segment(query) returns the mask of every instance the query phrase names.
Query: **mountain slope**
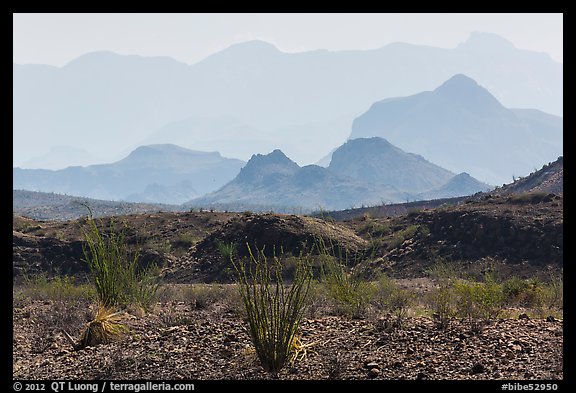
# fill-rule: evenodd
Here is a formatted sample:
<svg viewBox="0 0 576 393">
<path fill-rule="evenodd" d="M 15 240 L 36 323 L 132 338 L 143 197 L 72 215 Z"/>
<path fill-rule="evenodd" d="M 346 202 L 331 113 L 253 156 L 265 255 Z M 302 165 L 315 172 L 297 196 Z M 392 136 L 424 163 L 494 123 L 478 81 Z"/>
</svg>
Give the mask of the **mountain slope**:
<svg viewBox="0 0 576 393">
<path fill-rule="evenodd" d="M 170 203 L 181 203 L 194 195 L 199 195 L 217 189 L 235 176 L 244 163 L 240 160 L 224 158 L 218 153 L 197 152 L 173 145 L 171 144 L 142 146 L 136 149 L 123 159 L 114 163 L 68 168 L 54 171 L 13 168 L 13 188 L 37 191 L 55 192 L 101 199 L 116 200 L 128 199 L 134 201 Z M 158 196 L 159 191 L 158 187 L 166 189 Z M 178 194 L 171 192 L 178 190 Z"/>
<path fill-rule="evenodd" d="M 257 154 L 251 158 L 235 179 L 217 191 L 199 198 L 190 201 L 190 206 L 227 205 L 232 209 L 236 206 L 260 206 L 277 211 L 292 211 L 297 208 L 306 211 L 322 209 L 341 209 L 357 204 L 371 204 L 380 203 L 385 198 L 402 199 L 404 195 L 392 187 L 376 186 L 351 179 L 334 173 L 328 169 L 313 165 L 300 167 L 277 149 L 266 155 Z"/>
<path fill-rule="evenodd" d="M 335 173 L 368 183 L 391 185 L 400 190 L 410 193 L 417 193 L 443 185 L 453 177 L 453 173 L 438 166 L 415 154 L 407 153 L 391 144 L 381 137 L 352 139 L 340 147 L 332 154 L 332 158 L 328 168 Z"/>
<path fill-rule="evenodd" d="M 527 176 L 522 178 L 516 179 L 513 183 L 507 184 L 491 193 L 493 194 L 502 195 L 536 192 L 541 192 L 559 194 L 563 194 L 563 157 L 561 156 L 556 160 L 545 165 L 539 170 L 535 171 Z"/>
<path fill-rule="evenodd" d="M 421 155 L 444 168 L 457 172 L 465 171 L 475 177 L 491 184 L 501 184 L 506 182 L 514 175 L 527 174 L 532 169 L 552 160 L 561 155 L 563 143 L 563 132 L 562 119 L 539 111 L 506 109 L 487 90 L 465 75 L 455 75 L 433 91 L 427 91 L 412 96 L 386 99 L 373 104 L 369 110 L 354 120 L 350 138 L 380 136 L 402 149 Z"/>
<path fill-rule="evenodd" d="M 469 182 L 456 181 L 454 174 L 429 162 L 420 156 L 404 152 L 381 138 L 364 138 L 349 141 L 334 152 L 331 164 L 327 169 L 316 165 L 299 166 L 278 149 L 266 155 L 255 154 L 234 180 L 215 192 L 193 200 L 187 206 L 216 206 L 229 209 L 253 209 L 283 211 L 307 211 L 323 209 L 336 210 L 356 206 L 398 202 L 420 198 L 424 192 L 437 189 L 436 193 L 442 197 L 449 196 L 467 195 L 486 190 L 487 186 L 468 176 Z"/>
<path fill-rule="evenodd" d="M 475 179 L 468 174 L 464 172 L 453 177 L 446 183 L 439 187 L 418 194 L 418 199 L 423 200 L 429 200 L 465 196 L 472 195 L 476 193 L 490 190 L 492 187 Z"/>
<path fill-rule="evenodd" d="M 298 162 L 307 163 L 316 161 L 346 139 L 347 125 L 374 102 L 387 97 L 404 96 L 434 88 L 454 74 L 463 73 L 476 79 L 508 107 L 537 109 L 557 114 L 563 111 L 563 65 L 550 59 L 547 55 L 518 49 L 504 39 L 490 34 L 473 33 L 467 41 L 452 49 L 446 49 L 398 43 L 371 50 L 285 53 L 268 44 L 259 41 L 236 44 L 191 66 L 165 57 L 124 56 L 108 52 L 88 53 L 62 67 L 13 64 L 13 107 L 14 163 L 18 165 L 30 158 L 45 154 L 52 146 L 63 145 L 85 149 L 94 155 L 109 154 L 103 159 L 112 160 L 122 152 L 133 149 L 136 143 L 172 123 L 192 117 L 216 118 L 230 116 L 254 129 L 275 131 L 272 138 L 280 142 L 279 146 Z M 292 151 L 285 146 L 295 139 L 307 143 Z M 338 128 L 325 126 L 322 130 L 313 124 L 333 124 L 338 119 Z M 171 139 L 147 143 L 181 143 Z M 206 146 L 201 149 L 222 151 L 218 146 Z M 240 154 L 225 152 L 229 156 L 244 157 Z M 334 145 L 327 144 L 336 137 Z"/>
</svg>

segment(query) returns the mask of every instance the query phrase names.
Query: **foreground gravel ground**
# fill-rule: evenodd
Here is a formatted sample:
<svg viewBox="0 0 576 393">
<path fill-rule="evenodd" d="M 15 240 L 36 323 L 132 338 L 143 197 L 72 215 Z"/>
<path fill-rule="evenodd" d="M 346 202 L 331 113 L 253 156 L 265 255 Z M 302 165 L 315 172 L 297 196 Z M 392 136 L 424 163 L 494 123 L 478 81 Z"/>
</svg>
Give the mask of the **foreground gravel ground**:
<svg viewBox="0 0 576 393">
<path fill-rule="evenodd" d="M 563 379 L 563 322 L 551 319 L 512 319 L 492 321 L 479 333 L 473 333 L 467 323 L 454 319 L 447 330 L 439 330 L 431 317 L 407 318 L 401 327 L 392 328 L 382 320 L 354 320 L 333 316 L 324 316 L 304 321 L 300 330 L 302 343 L 306 345 L 306 353 L 301 353 L 299 359 L 276 375 L 267 374 L 258 363 L 245 326 L 239 314 L 218 306 L 199 310 L 184 303 L 161 303 L 150 313 L 141 317 L 127 317 L 125 322 L 131 332 L 115 343 L 74 351 L 61 333 L 63 326 L 77 338 L 91 314 L 86 305 L 47 301 L 34 301 L 13 308 L 13 379 L 145 379 L 160 380 L 189 379 L 193 380 L 238 379 L 375 379 L 494 380 Z"/>
</svg>

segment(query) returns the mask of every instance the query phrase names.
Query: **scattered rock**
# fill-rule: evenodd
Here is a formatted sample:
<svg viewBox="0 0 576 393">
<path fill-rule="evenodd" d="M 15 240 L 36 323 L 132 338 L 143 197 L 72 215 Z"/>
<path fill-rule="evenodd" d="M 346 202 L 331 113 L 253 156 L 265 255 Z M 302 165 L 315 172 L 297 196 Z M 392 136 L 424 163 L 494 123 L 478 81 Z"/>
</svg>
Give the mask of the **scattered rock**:
<svg viewBox="0 0 576 393">
<path fill-rule="evenodd" d="M 379 364 L 377 362 L 373 361 L 367 361 L 364 363 L 364 367 L 370 369 L 375 368 L 379 368 Z"/>
<path fill-rule="evenodd" d="M 478 362 L 479 363 L 475 363 L 471 370 L 471 374 L 475 375 L 476 374 L 484 373 L 485 371 L 485 367 L 482 363 Z"/>
<path fill-rule="evenodd" d="M 429 379 L 428 375 L 422 372 L 419 372 L 416 377 L 416 380 L 425 380 Z"/>
<path fill-rule="evenodd" d="M 199 310 L 187 301 L 161 304 L 143 317 L 126 319 L 130 334 L 121 340 L 80 351 L 72 351 L 62 336 L 50 330 L 53 319 L 65 317 L 72 321 L 70 328 L 74 333 L 85 324 L 86 310 L 83 304 L 57 308 L 54 303 L 35 302 L 20 307 L 20 311 L 12 316 L 16 341 L 12 349 L 15 361 L 13 379 L 159 379 L 194 379 L 200 376 L 207 379 L 252 379 L 271 378 L 264 371 L 254 350 L 245 321 L 239 315 L 223 313 L 220 306 Z M 526 322 L 508 319 L 497 325 L 491 325 L 479 335 L 469 335 L 459 352 L 454 352 L 454 338 L 469 331 L 469 324 L 455 319 L 447 331 L 438 331 L 430 318 L 406 318 L 401 334 L 394 332 L 384 344 L 377 344 L 378 333 L 366 329 L 366 321 L 326 315 L 320 315 L 302 324 L 302 329 L 309 332 L 306 343 L 316 343 L 307 349 L 306 356 L 280 370 L 277 379 L 304 380 L 330 378 L 339 380 L 420 379 L 464 380 L 469 379 L 563 379 L 563 351 L 562 324 L 546 322 L 542 317 Z M 47 350 L 40 355 L 34 352 L 40 337 L 53 337 L 59 347 Z M 198 323 L 170 326 L 167 322 L 179 321 L 183 316 Z M 166 321 L 166 310 L 171 310 L 171 319 Z M 433 354 L 424 357 L 427 350 Z M 552 333 L 545 328 L 554 328 Z"/>
</svg>

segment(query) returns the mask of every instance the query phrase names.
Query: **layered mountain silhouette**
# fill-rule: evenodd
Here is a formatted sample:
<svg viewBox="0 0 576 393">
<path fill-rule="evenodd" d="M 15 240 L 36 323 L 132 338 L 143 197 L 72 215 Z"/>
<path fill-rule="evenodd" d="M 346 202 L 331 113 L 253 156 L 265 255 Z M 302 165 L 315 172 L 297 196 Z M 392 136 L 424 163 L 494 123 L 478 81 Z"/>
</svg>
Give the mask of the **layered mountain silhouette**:
<svg viewBox="0 0 576 393">
<path fill-rule="evenodd" d="M 349 141 L 334 152 L 329 168 L 312 165 L 301 167 L 285 155 L 281 150 L 277 149 L 266 155 L 257 154 L 252 157 L 236 178 L 217 191 L 191 201 L 188 206 L 215 206 L 235 209 L 252 206 L 271 209 L 290 211 L 296 209 L 307 211 L 323 209 L 336 210 L 357 206 L 396 202 L 404 202 L 408 200 L 421 199 L 438 194 L 443 197 L 467 195 L 488 190 L 489 186 L 478 181 L 465 174 L 457 175 L 431 163 L 422 157 L 405 152 L 389 143 L 383 138 L 362 138 Z"/>
<path fill-rule="evenodd" d="M 328 168 L 335 173 L 368 183 L 377 184 L 389 184 L 405 192 L 416 193 L 443 185 L 453 177 L 454 173 L 429 162 L 421 156 L 405 152 L 382 138 L 375 137 L 350 140 L 335 151 L 332 155 L 331 161 Z"/>
<path fill-rule="evenodd" d="M 13 168 L 13 188 L 37 191 L 52 192 L 109 200 L 127 200 L 141 202 L 152 202 L 180 204 L 192 198 L 217 189 L 234 177 L 245 163 L 241 160 L 224 158 L 219 153 L 194 151 L 170 144 L 140 146 L 122 160 L 109 164 L 94 165 L 83 167 L 70 167 L 60 170 L 46 170 Z"/>
<path fill-rule="evenodd" d="M 188 135 L 203 131 L 179 122 L 193 118 L 218 119 L 229 117 L 246 126 L 238 139 L 255 145 L 253 151 L 271 151 L 271 145 L 257 146 L 263 133 L 300 164 L 315 162 L 348 139 L 350 123 L 373 103 L 388 97 L 406 96 L 434 88 L 455 74 L 462 73 L 475 79 L 508 107 L 534 108 L 559 115 L 563 112 L 563 66 L 544 54 L 517 49 L 504 39 L 488 33 L 473 33 L 467 41 L 452 49 L 447 49 L 398 43 L 371 50 L 339 51 L 320 50 L 300 53 L 283 53 L 270 44 L 258 41 L 235 44 L 191 66 L 166 57 L 146 57 L 100 52 L 86 54 L 61 67 L 13 64 L 13 148 L 15 165 L 45 154 L 54 146 L 68 146 L 85 150 L 106 160 L 113 160 L 140 145 L 154 143 L 172 143 L 195 149 L 223 152 L 226 156 L 244 158 L 246 147 L 243 143 L 235 150 L 221 141 L 199 147 L 184 143 Z M 167 140 L 159 137 L 158 132 L 179 123 L 181 139 Z M 407 151 L 418 152 L 384 135 L 391 141 Z M 209 135 L 214 126 L 207 125 L 205 132 Z M 153 135 L 156 140 L 144 141 Z"/>
<path fill-rule="evenodd" d="M 217 191 L 191 201 L 189 206 L 217 206 L 237 210 L 240 206 L 253 207 L 278 211 L 310 211 L 325 208 L 341 209 L 352 206 L 356 203 L 379 203 L 384 198 L 391 196 L 395 199 L 400 198 L 402 194 L 390 187 L 384 192 L 383 187 L 378 187 L 363 183 L 347 177 L 341 176 L 325 168 L 314 165 L 301 167 L 287 157 L 279 150 L 275 150 L 269 154 L 265 155 L 257 154 L 252 157 L 236 178 Z"/>
<path fill-rule="evenodd" d="M 463 170 L 475 177 L 492 184 L 507 183 L 515 175 L 528 173 L 535 168 L 553 160 L 563 153 L 563 119 L 535 110 L 507 109 L 487 90 L 465 75 L 457 74 L 432 91 L 427 91 L 411 96 L 386 99 L 373 104 L 369 110 L 354 120 L 350 138 L 378 136 L 385 138 L 401 149 L 422 155 L 433 162 L 449 170 Z"/>
</svg>

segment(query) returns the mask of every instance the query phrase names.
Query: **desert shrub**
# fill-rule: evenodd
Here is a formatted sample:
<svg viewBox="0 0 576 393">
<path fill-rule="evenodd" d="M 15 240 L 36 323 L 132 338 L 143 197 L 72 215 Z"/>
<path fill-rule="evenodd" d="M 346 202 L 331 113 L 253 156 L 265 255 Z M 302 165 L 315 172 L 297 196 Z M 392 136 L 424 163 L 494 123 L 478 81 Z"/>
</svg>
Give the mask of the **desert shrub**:
<svg viewBox="0 0 576 393">
<path fill-rule="evenodd" d="M 358 231 L 359 234 L 367 234 L 373 237 L 381 237 L 390 234 L 391 229 L 388 223 L 380 223 L 372 221 L 367 221 L 369 219 L 366 219 L 366 223 L 361 226 Z"/>
<path fill-rule="evenodd" d="M 312 318 L 322 315 L 327 315 L 330 308 L 329 301 L 329 296 L 326 287 L 316 280 L 313 280 L 310 285 L 309 292 L 307 299 L 306 313 L 307 317 Z"/>
<path fill-rule="evenodd" d="M 438 328 L 445 329 L 449 328 L 450 321 L 456 314 L 456 297 L 451 284 L 441 284 L 440 286 L 430 291 L 426 297 L 426 305 L 433 313 Z"/>
<path fill-rule="evenodd" d="M 449 262 L 439 257 L 432 265 L 424 271 L 430 278 L 436 282 L 437 287 L 428 293 L 425 300 L 426 305 L 433 313 L 438 327 L 442 329 L 448 328 L 451 319 L 456 316 L 458 309 L 458 301 L 456 292 L 454 288 L 454 283 L 457 282 L 459 276 L 461 275 L 455 264 Z"/>
<path fill-rule="evenodd" d="M 544 303 L 544 298 L 546 289 L 546 285 L 537 278 L 527 279 L 523 279 L 513 276 L 502 283 L 505 303 L 510 306 L 514 306 L 537 309 L 541 309 Z"/>
<path fill-rule="evenodd" d="M 563 271 L 558 274 L 550 276 L 550 282 L 545 286 L 543 296 L 545 304 L 550 308 L 555 308 L 561 310 L 563 309 Z"/>
<path fill-rule="evenodd" d="M 381 309 L 393 315 L 396 320 L 395 322 L 396 326 L 401 327 L 410 307 L 414 303 L 415 295 L 409 291 L 401 288 L 387 276 L 383 274 L 378 279 L 376 283 L 375 293 L 373 297 L 374 303 Z"/>
<path fill-rule="evenodd" d="M 334 303 L 334 309 L 337 314 L 357 318 L 364 316 L 373 296 L 375 289 L 371 283 L 364 280 L 357 274 L 350 272 L 349 263 L 349 257 L 347 253 L 341 250 L 337 250 L 330 253 L 323 243 L 319 242 L 317 246 L 321 256 L 321 281 L 327 291 L 329 297 Z M 330 248 L 334 250 L 334 246 Z"/>
<path fill-rule="evenodd" d="M 529 281 L 520 278 L 516 276 L 512 276 L 503 282 L 503 290 L 504 300 L 506 304 L 511 306 L 520 305 L 525 294 L 529 290 L 530 286 Z"/>
<path fill-rule="evenodd" d="M 461 273 L 455 264 L 449 262 L 442 258 L 437 258 L 433 265 L 426 269 L 425 268 L 425 273 L 432 279 L 438 283 L 442 285 L 448 285 L 462 275 Z"/>
<path fill-rule="evenodd" d="M 223 287 L 223 291 L 221 300 L 225 310 L 234 314 L 241 318 L 246 319 L 247 317 L 246 310 L 242 296 L 237 284 L 227 284 Z"/>
<path fill-rule="evenodd" d="M 100 229 L 93 218 L 90 210 L 90 216 L 87 221 L 88 227 L 84 234 L 86 243 L 83 248 L 85 260 L 89 265 L 100 305 L 108 308 L 119 306 L 125 307 L 132 304 L 137 304 L 147 310 L 155 300 L 159 284 L 153 268 L 141 269 L 138 264 L 140 252 L 139 248 L 132 253 L 127 249 L 126 234 L 125 229 L 117 229 L 113 219 L 110 219 L 109 229 L 106 233 Z"/>
<path fill-rule="evenodd" d="M 295 337 L 306 306 L 308 293 L 312 277 L 311 265 L 308 256 L 301 256 L 301 262 L 294 274 L 292 284 L 288 286 L 284 284 L 282 276 L 282 266 L 279 258 L 275 256 L 268 258 L 264 253 L 264 249 L 259 250 L 255 256 L 247 243 L 249 258 L 245 259 L 231 260 L 237 273 L 238 287 L 245 307 L 249 328 L 250 335 L 260 362 L 265 370 L 275 373 L 282 369 L 291 358 L 296 345 Z"/>
<path fill-rule="evenodd" d="M 491 275 L 486 275 L 484 282 L 471 282 L 463 280 L 456 281 L 453 286 L 456 296 L 456 310 L 459 317 L 466 318 L 475 330 L 479 330 L 484 322 L 498 317 L 503 308 L 504 302 L 504 295 L 502 285 L 495 282 Z"/>
<path fill-rule="evenodd" d="M 532 192 L 527 192 L 510 196 L 508 199 L 509 202 L 517 204 L 535 204 L 552 200 L 553 195 L 545 192 L 537 191 Z"/>
<path fill-rule="evenodd" d="M 157 314 L 160 322 L 162 326 L 167 327 L 179 326 L 186 325 L 193 325 L 197 320 L 191 313 L 185 312 L 180 308 L 179 308 L 177 303 L 172 301 L 164 303 L 162 307 L 158 309 Z"/>
<path fill-rule="evenodd" d="M 192 234 L 188 233 L 182 233 L 177 236 L 177 237 L 173 242 L 173 247 L 177 249 L 187 249 L 191 247 L 196 241 L 197 240 Z"/>
<path fill-rule="evenodd" d="M 224 293 L 224 289 L 216 285 L 204 284 L 195 284 L 187 287 L 184 291 L 184 296 L 185 300 L 191 304 L 194 308 L 199 309 L 206 309 L 212 305 L 216 303 L 222 298 Z"/>
<path fill-rule="evenodd" d="M 216 241 L 216 246 L 218 251 L 222 256 L 225 259 L 229 260 L 233 258 L 235 253 L 236 253 L 236 245 L 233 243 L 226 243 L 219 240 Z"/>
<path fill-rule="evenodd" d="M 80 339 L 77 343 L 74 343 L 70 336 L 65 332 L 66 335 L 77 350 L 90 346 L 95 346 L 109 343 L 119 338 L 127 332 L 128 330 L 126 326 L 120 322 L 123 317 L 123 313 L 116 312 L 111 308 L 100 306 L 93 320 L 88 323 Z"/>
<path fill-rule="evenodd" d="M 59 332 L 64 329 L 70 332 L 76 333 L 80 331 L 87 321 L 93 319 L 93 311 L 90 310 L 90 300 L 78 299 L 76 300 L 45 300 L 45 307 L 34 307 L 31 311 L 30 317 L 34 322 L 35 335 L 48 339 L 52 337 L 55 332 Z"/>
</svg>

